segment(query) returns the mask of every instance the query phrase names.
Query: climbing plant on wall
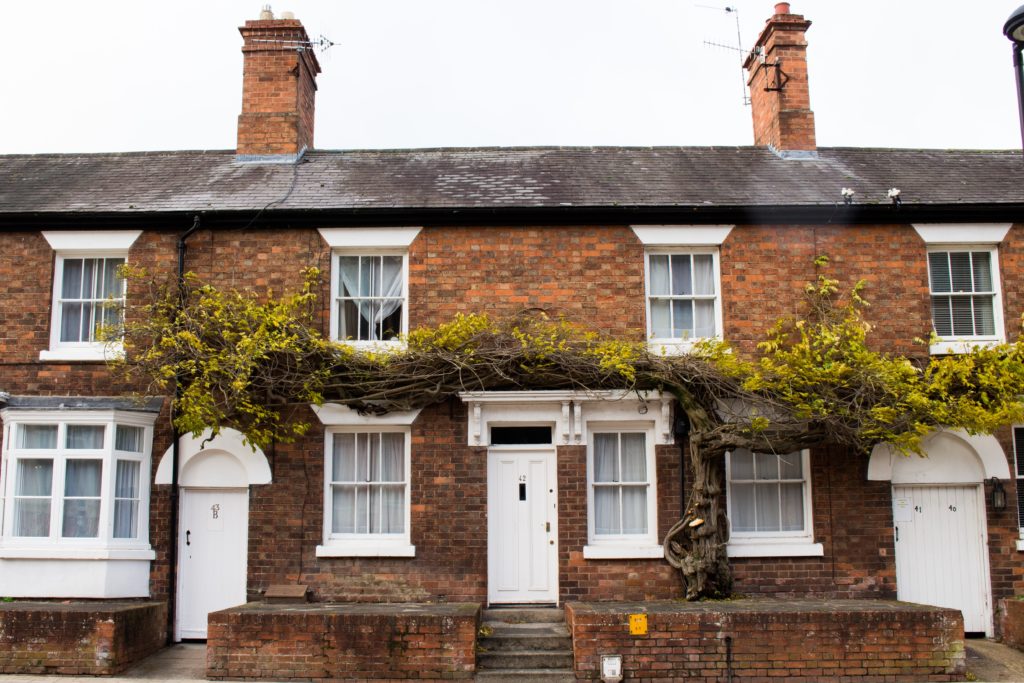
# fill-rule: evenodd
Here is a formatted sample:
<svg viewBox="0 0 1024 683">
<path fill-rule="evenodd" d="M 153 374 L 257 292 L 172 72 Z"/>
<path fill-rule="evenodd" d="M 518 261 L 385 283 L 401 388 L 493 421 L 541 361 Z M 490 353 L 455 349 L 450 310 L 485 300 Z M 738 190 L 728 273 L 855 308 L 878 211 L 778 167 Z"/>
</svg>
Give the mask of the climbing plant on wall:
<svg viewBox="0 0 1024 683">
<path fill-rule="evenodd" d="M 175 426 L 196 436 L 205 429 L 235 428 L 254 446 L 297 439 L 309 429 L 302 409 L 310 404 L 339 403 L 371 415 L 416 408 L 447 400 L 462 391 L 549 389 L 659 391 L 672 393 L 689 429 L 685 445 L 693 475 L 685 513 L 664 538 L 665 559 L 679 570 L 687 599 L 728 596 L 732 585 L 726 550 L 728 526 L 722 499 L 721 460 L 733 449 L 783 453 L 828 442 L 865 452 L 885 441 L 904 454 L 920 453 L 922 437 L 941 426 L 983 433 L 1024 418 L 1019 386 L 1024 386 L 1024 347 L 1014 343 L 973 350 L 966 354 L 915 360 L 872 351 L 862 282 L 845 291 L 824 274 L 806 287 L 803 315 L 777 322 L 752 356 L 744 355 L 721 340 L 697 343 L 691 353 L 670 356 L 651 353 L 643 342 L 606 338 L 571 322 L 534 315 L 496 321 L 484 315 L 460 315 L 439 327 L 415 329 L 395 348 L 362 349 L 324 339 L 317 295 L 320 272 L 308 268 L 301 290 L 283 296 L 215 288 L 192 277 L 160 285 L 141 271 L 127 273 L 138 304 L 128 310 L 123 333 L 125 353 L 117 370 L 147 383 L 147 393 L 168 393 L 176 387 Z M 823 273 L 827 259 L 816 261 Z"/>
</svg>

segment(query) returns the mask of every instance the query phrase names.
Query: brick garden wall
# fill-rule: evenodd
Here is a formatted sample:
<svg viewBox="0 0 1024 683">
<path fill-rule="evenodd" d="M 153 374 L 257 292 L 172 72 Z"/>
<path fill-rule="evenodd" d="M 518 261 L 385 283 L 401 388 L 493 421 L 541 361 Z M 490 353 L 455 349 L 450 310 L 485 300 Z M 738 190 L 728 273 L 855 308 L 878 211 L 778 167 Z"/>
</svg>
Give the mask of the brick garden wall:
<svg viewBox="0 0 1024 683">
<path fill-rule="evenodd" d="M 116 674 L 163 647 L 166 641 L 166 602 L 79 602 L 67 603 L 18 601 L 0 604 L 0 674 L 19 674 L 106 675 Z"/>
<path fill-rule="evenodd" d="M 946 681 L 959 680 L 966 669 L 962 618 L 958 611 L 891 602 L 837 600 L 832 602 L 742 600 L 700 603 L 652 602 L 631 604 L 570 603 L 566 606 L 567 622 L 574 638 L 574 665 L 578 679 L 599 679 L 601 654 L 620 654 L 625 679 L 683 679 L 697 683 L 792 681 Z M 630 635 L 628 614 L 646 613 L 648 632 L 644 635 Z"/>
<path fill-rule="evenodd" d="M 397 679 L 444 680 L 473 678 L 476 664 L 476 635 L 479 617 L 479 604 L 417 605 L 309 605 L 295 606 L 251 604 L 210 614 L 207 650 L 207 677 L 211 679 L 342 680 Z"/>
</svg>

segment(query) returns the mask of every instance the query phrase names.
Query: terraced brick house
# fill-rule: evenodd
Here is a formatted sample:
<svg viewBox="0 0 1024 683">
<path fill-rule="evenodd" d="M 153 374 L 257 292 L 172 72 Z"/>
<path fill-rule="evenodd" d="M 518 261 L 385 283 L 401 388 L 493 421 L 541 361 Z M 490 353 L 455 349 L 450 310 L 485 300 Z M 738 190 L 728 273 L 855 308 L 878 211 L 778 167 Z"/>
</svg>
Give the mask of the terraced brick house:
<svg viewBox="0 0 1024 683">
<path fill-rule="evenodd" d="M 412 412 L 369 417 L 339 406 L 311 407 L 309 436 L 253 452 L 232 432 L 210 440 L 176 436 L 169 425 L 169 396 L 141 402 L 109 373 L 95 331 L 108 301 L 143 296 L 118 278 L 115 268 L 125 262 L 167 274 L 181 267 L 213 285 L 281 291 L 298 289 L 305 265 L 323 270 L 320 321 L 327 336 L 356 345 L 390 345 L 411 329 L 475 311 L 501 317 L 536 309 L 677 354 L 700 338 L 720 337 L 750 351 L 776 319 L 794 311 L 817 254 L 830 254 L 836 278 L 867 281 L 875 343 L 887 351 L 919 357 L 1015 338 L 1024 306 L 1024 196 L 1019 152 L 817 147 L 807 81 L 805 19 L 780 2 L 748 62 L 756 144 L 746 147 L 416 149 L 360 151 L 316 149 L 312 140 L 318 58 L 291 45 L 309 40 L 297 19 L 259 19 L 241 27 L 246 71 L 236 150 L 0 156 L 0 417 L 3 423 L 0 498 L 0 595 L 26 600 L 153 601 L 173 640 L 207 637 L 209 613 L 259 598 L 274 584 L 307 585 L 313 602 L 561 605 L 569 601 L 645 601 L 679 597 L 680 580 L 663 558 L 661 540 L 680 514 L 688 484 L 670 396 L 598 396 L 562 391 L 478 392 Z M 896 598 L 962 610 L 965 631 L 993 634 L 997 601 L 1024 589 L 1022 522 L 1013 503 L 1024 464 L 1015 460 L 1024 430 L 1009 428 L 994 435 L 937 432 L 926 440 L 928 459 L 905 459 L 880 446 L 870 457 L 823 447 L 785 455 L 733 452 L 725 465 L 735 587 L 741 594 L 796 598 Z M 1011 499 L 1005 510 L 991 504 L 995 481 Z M 939 339 L 929 350 L 913 342 L 934 330 Z"/>
</svg>

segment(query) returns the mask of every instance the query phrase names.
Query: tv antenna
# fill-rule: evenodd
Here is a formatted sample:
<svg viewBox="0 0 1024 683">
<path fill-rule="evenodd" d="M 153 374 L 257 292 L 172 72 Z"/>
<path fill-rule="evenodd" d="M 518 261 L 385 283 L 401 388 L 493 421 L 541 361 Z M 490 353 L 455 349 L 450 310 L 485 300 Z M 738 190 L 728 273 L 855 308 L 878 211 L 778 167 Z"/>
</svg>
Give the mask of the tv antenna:
<svg viewBox="0 0 1024 683">
<path fill-rule="evenodd" d="M 705 40 L 703 45 L 714 47 L 718 47 L 740 52 L 742 56 L 741 59 L 741 92 L 744 105 L 748 107 L 751 103 L 750 97 L 747 91 L 746 80 L 742 72 L 742 65 L 746 58 L 751 52 L 744 49 L 741 34 L 738 8 L 734 6 L 712 6 L 700 4 L 695 4 L 696 7 L 706 9 L 722 11 L 733 15 L 735 19 L 737 38 L 737 42 L 736 46 L 726 45 Z"/>
</svg>

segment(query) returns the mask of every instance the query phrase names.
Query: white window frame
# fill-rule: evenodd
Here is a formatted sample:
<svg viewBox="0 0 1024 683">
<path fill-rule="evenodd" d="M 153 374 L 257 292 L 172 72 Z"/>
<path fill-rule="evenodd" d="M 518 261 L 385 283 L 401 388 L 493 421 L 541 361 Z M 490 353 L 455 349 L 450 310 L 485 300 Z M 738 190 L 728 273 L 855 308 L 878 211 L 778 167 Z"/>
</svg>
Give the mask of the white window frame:
<svg viewBox="0 0 1024 683">
<path fill-rule="evenodd" d="M 945 292 L 935 293 L 932 288 L 930 259 L 932 253 L 988 253 L 991 270 L 990 276 L 993 284 L 992 300 L 994 331 L 994 335 L 965 335 L 941 337 L 930 346 L 930 352 L 935 355 L 967 352 L 973 347 L 1002 343 L 1005 339 L 1005 335 L 998 247 L 989 244 L 930 244 L 926 251 L 929 287 L 929 318 L 934 329 L 934 319 L 932 315 L 932 302 L 935 296 L 950 296 Z"/>
<path fill-rule="evenodd" d="M 583 551 L 585 559 L 659 558 L 663 556 L 663 550 L 658 538 L 657 501 L 658 497 L 655 446 L 657 442 L 654 426 L 650 421 L 612 422 L 587 421 L 587 506 L 588 542 Z M 631 433 L 644 434 L 647 478 L 646 514 L 647 518 L 647 532 L 642 534 L 598 535 L 595 530 L 596 514 L 594 468 L 594 434 L 618 434 Z"/>
<path fill-rule="evenodd" d="M 402 256 L 403 299 L 401 333 L 404 337 L 409 331 L 409 266 L 408 255 L 410 246 L 421 231 L 422 227 L 383 227 L 379 228 L 321 228 L 317 231 L 331 248 L 330 313 L 330 329 L 329 338 L 335 341 L 370 350 L 377 349 L 400 348 L 404 345 L 404 340 L 381 340 L 375 341 L 339 339 L 340 316 L 339 312 L 340 290 L 340 271 L 337 260 L 342 256 Z"/>
<path fill-rule="evenodd" d="M 647 335 L 650 345 L 658 351 L 689 351 L 697 341 L 708 338 L 721 339 L 723 322 L 719 247 L 657 247 L 645 250 L 645 304 L 647 327 Z M 653 295 L 651 287 L 651 256 L 662 256 L 683 255 L 711 255 L 715 292 L 713 296 L 715 333 L 710 337 L 679 338 L 675 337 L 654 337 L 651 307 L 652 299 L 665 298 L 665 295 Z M 708 299 L 708 295 L 694 295 L 686 298 L 690 300 Z"/>
<path fill-rule="evenodd" d="M 1012 426 L 1013 465 L 1013 475 L 1015 479 L 1016 491 L 1016 496 L 1014 503 L 1017 509 L 1019 532 L 1019 537 L 1016 543 L 1016 551 L 1024 551 L 1024 504 L 1024 456 L 1024 425 L 1018 424 Z"/>
<path fill-rule="evenodd" d="M 823 545 L 814 542 L 813 521 L 813 501 L 809 450 L 803 448 L 800 452 L 803 480 L 803 495 L 804 529 L 800 531 L 772 532 L 731 532 L 727 550 L 729 557 L 778 557 L 823 556 Z M 732 520 L 734 497 L 732 493 L 731 452 L 726 455 L 727 516 Z"/>
<path fill-rule="evenodd" d="M 156 558 L 149 543 L 150 472 L 151 467 L 154 414 L 115 410 L 41 410 L 7 409 L 0 412 L 4 425 L 4 466 L 2 526 L 0 530 L 0 559 L 121 559 L 150 560 Z M 65 470 L 67 462 L 76 459 L 97 459 L 102 461 L 102 472 L 98 536 L 89 538 L 63 537 L 62 532 Z M 50 500 L 50 531 L 47 536 L 33 537 L 16 536 L 14 528 L 14 509 L 18 461 L 44 459 L 53 461 Z M 139 491 L 136 538 L 113 538 L 117 462 L 121 460 L 139 462 Z M 66 449 L 63 440 L 68 425 L 104 426 L 104 448 L 99 450 Z M 57 425 L 57 449 L 23 449 L 18 447 L 18 433 L 21 428 L 33 425 Z M 142 453 L 115 451 L 116 425 L 143 428 Z"/>
<path fill-rule="evenodd" d="M 143 232 L 136 230 L 115 231 L 111 230 L 93 231 L 44 231 L 42 235 L 56 253 L 51 299 L 50 348 L 40 351 L 40 360 L 69 360 L 100 361 L 122 354 L 123 348 L 120 342 L 61 342 L 62 310 L 60 304 L 63 281 L 63 265 L 65 259 L 80 258 L 84 259 L 121 258 L 128 264 L 129 249 Z M 122 304 L 126 299 L 126 283 L 123 283 Z"/>
<path fill-rule="evenodd" d="M 735 226 L 729 225 L 630 225 L 633 232 L 644 246 L 645 309 L 646 327 L 649 346 L 654 353 L 687 353 L 699 339 L 654 339 L 651 319 L 650 254 L 712 253 L 713 257 L 715 288 L 715 334 L 713 338 L 723 338 L 723 295 L 721 283 L 720 248 Z"/>
<path fill-rule="evenodd" d="M 316 556 L 321 557 L 415 557 L 415 547 L 411 542 L 411 477 L 411 428 L 407 426 L 393 425 L 332 426 L 325 429 L 324 453 L 323 520 L 323 544 L 316 548 Z M 405 486 L 404 501 L 404 531 L 399 534 L 381 534 L 365 533 L 339 534 L 333 533 L 332 514 L 333 510 L 332 477 L 333 445 L 335 434 L 369 434 L 398 433 L 403 434 Z"/>
<path fill-rule="evenodd" d="M 389 340 L 360 340 L 347 338 L 343 339 L 338 335 L 341 319 L 339 309 L 341 301 L 347 297 L 340 296 L 340 258 L 349 256 L 360 257 L 373 257 L 400 256 L 402 260 L 402 304 L 400 337 L 404 338 L 408 331 L 409 309 L 408 254 L 406 250 L 386 249 L 346 249 L 332 251 L 331 284 L 331 311 L 330 320 L 331 328 L 330 337 L 333 341 L 337 341 L 357 347 L 370 349 L 379 348 L 400 347 L 404 342 L 401 338 Z"/>
</svg>

